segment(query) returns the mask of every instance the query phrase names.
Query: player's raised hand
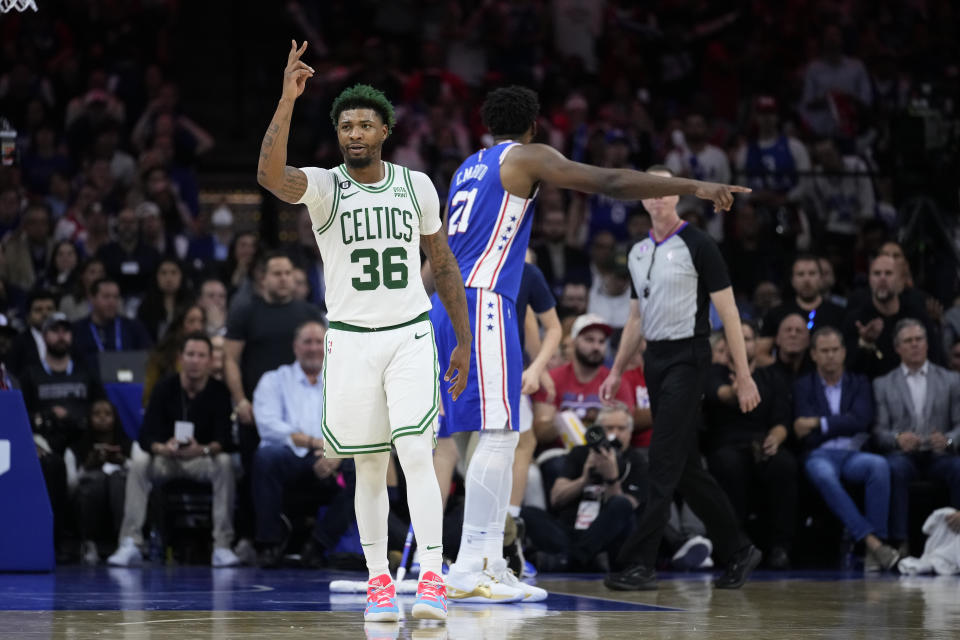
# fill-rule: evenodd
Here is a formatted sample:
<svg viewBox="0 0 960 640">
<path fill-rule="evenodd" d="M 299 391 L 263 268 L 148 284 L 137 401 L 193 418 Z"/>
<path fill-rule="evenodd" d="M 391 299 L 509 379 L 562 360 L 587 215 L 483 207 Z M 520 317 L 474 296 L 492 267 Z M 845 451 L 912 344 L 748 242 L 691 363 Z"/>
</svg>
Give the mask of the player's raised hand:
<svg viewBox="0 0 960 640">
<path fill-rule="evenodd" d="M 314 75 L 314 70 L 300 59 L 307 47 L 307 41 L 304 41 L 298 49 L 295 40 L 292 40 L 284 75 L 282 97 L 294 100 L 302 94 L 305 88 L 306 80 Z"/>
<path fill-rule="evenodd" d="M 715 211 L 729 211 L 733 205 L 734 199 L 733 193 L 750 193 L 751 189 L 746 187 L 707 182 L 700 182 L 695 192 L 697 198 L 713 201 Z"/>
<path fill-rule="evenodd" d="M 448 391 L 455 402 L 459 396 L 464 390 L 467 384 L 469 374 L 470 360 L 470 350 L 469 345 L 458 344 L 451 353 L 449 367 L 444 376 L 444 380 L 452 383 Z"/>
</svg>

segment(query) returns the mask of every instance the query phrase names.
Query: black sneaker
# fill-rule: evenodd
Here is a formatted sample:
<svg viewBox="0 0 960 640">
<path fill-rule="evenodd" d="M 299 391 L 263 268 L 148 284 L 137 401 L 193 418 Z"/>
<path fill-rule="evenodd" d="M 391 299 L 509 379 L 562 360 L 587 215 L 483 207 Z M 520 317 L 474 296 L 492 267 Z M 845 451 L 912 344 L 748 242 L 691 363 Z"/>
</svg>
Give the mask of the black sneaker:
<svg viewBox="0 0 960 640">
<path fill-rule="evenodd" d="M 758 566 L 762 559 L 762 553 L 754 545 L 749 545 L 735 553 L 729 562 L 724 573 L 714 581 L 714 587 L 722 589 L 738 589 L 743 586 L 751 572 Z"/>
<path fill-rule="evenodd" d="M 611 573 L 606 576 L 604 580 L 605 586 L 610 589 L 622 591 L 639 590 L 643 591 L 648 590 L 654 590 L 658 589 L 656 574 L 655 570 L 647 567 L 641 564 L 634 564 L 617 573 Z"/>
<path fill-rule="evenodd" d="M 568 572 L 572 569 L 570 557 L 567 553 L 552 553 L 540 551 L 536 553 L 536 567 L 539 573 L 561 573 Z"/>
<path fill-rule="evenodd" d="M 262 549 L 258 555 L 257 562 L 260 568 L 267 569 L 272 569 L 279 568 L 284 558 L 285 545 L 271 545 Z"/>
<path fill-rule="evenodd" d="M 324 568 L 327 566 L 326 551 L 325 547 L 312 536 L 303 544 L 300 554 L 301 560 L 301 565 L 306 568 L 315 569 Z"/>
</svg>

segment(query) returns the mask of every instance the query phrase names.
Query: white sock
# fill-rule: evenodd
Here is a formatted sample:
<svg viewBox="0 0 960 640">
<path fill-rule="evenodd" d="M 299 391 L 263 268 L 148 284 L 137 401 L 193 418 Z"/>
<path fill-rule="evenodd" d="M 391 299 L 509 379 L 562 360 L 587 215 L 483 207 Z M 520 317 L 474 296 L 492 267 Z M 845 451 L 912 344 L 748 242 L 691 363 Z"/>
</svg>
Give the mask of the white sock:
<svg viewBox="0 0 960 640">
<path fill-rule="evenodd" d="M 407 499 L 419 555 L 421 577 L 430 571 L 442 576 L 442 533 L 443 519 L 441 495 L 433 463 L 433 434 L 431 429 L 420 435 L 402 436 L 393 441 L 406 482 Z"/>
<path fill-rule="evenodd" d="M 389 451 L 370 454 L 361 454 L 354 457 L 356 473 L 355 510 L 358 528 L 370 579 L 389 572 L 387 549 L 389 501 L 387 492 L 386 475 L 390 455 Z"/>
<path fill-rule="evenodd" d="M 512 485 L 512 470 L 514 453 L 519 437 L 518 432 L 502 430 L 480 431 L 479 440 L 468 468 L 465 483 L 465 501 L 463 529 L 457 563 L 464 562 L 465 568 L 485 558 L 491 561 L 502 557 L 503 531 Z"/>
</svg>

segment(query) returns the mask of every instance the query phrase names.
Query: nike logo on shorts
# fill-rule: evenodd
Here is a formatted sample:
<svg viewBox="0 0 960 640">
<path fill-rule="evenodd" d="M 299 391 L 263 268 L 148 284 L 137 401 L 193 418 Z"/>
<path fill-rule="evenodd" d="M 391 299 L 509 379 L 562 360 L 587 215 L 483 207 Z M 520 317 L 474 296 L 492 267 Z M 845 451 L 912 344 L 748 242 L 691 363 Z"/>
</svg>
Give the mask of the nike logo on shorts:
<svg viewBox="0 0 960 640">
<path fill-rule="evenodd" d="M 415 334 L 415 339 L 419 339 L 428 335 L 429 335 L 429 332 L 425 332 L 427 333 L 419 334 Z"/>
<path fill-rule="evenodd" d="M 440 548 L 443 545 L 439 545 L 429 546 L 430 545 L 426 546 L 426 550 L 432 550 Z"/>
</svg>

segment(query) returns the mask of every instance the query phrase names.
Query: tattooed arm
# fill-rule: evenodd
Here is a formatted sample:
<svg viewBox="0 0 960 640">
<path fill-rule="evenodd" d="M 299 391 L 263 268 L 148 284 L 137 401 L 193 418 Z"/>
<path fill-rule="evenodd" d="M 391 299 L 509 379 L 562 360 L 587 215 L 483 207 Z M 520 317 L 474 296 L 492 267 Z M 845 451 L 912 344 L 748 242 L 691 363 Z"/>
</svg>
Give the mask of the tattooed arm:
<svg viewBox="0 0 960 640">
<path fill-rule="evenodd" d="M 442 227 L 439 231 L 433 234 L 421 236 L 422 245 L 429 260 L 438 296 L 442 302 L 452 323 L 457 340 L 457 344 L 450 356 L 450 366 L 445 375 L 444 379 L 453 383 L 450 389 L 451 396 L 455 401 L 466 386 L 469 372 L 472 337 L 467 309 L 466 298 L 462 276 L 457 263 L 446 241 L 446 229 Z M 453 376 L 455 369 L 457 374 Z"/>
<path fill-rule="evenodd" d="M 294 102 L 303 92 L 307 79 L 313 76 L 313 70 L 299 59 L 308 45 L 305 41 L 298 50 L 295 42 L 292 42 L 284 75 L 282 95 L 273 118 L 263 139 L 258 165 L 258 183 L 270 191 L 281 200 L 292 203 L 298 202 L 306 191 L 307 183 L 306 175 L 300 170 L 286 165 L 286 148 Z"/>
</svg>

